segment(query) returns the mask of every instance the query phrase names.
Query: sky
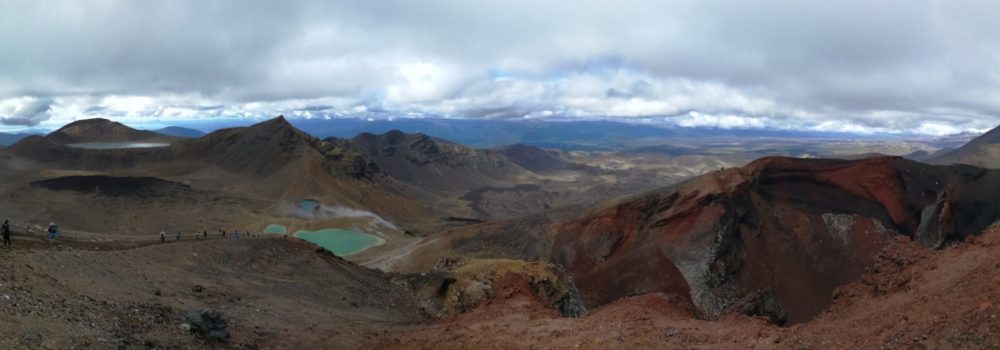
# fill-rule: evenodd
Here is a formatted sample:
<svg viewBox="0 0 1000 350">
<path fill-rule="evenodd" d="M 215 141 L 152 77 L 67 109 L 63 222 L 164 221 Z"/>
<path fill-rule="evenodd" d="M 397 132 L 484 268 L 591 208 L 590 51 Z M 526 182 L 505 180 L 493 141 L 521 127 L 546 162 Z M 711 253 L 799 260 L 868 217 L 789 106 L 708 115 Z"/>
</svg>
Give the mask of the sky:
<svg viewBox="0 0 1000 350">
<path fill-rule="evenodd" d="M 0 0 L 0 130 L 50 127 L 85 118 L 170 121 L 204 118 L 260 118 L 281 114 L 293 118 L 376 118 L 617 119 L 696 127 L 751 128 L 939 135 L 991 129 L 1000 121 L 1000 2 L 954 0 L 950 1 L 704 1 L 251 1 L 191 0 L 154 1 Z"/>
</svg>

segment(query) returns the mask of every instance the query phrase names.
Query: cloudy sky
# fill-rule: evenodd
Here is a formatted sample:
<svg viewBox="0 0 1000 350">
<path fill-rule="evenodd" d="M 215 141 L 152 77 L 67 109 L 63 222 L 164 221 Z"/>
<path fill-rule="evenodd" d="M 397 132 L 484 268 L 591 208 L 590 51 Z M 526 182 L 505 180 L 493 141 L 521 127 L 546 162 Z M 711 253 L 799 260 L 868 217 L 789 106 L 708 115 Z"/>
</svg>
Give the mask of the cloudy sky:
<svg viewBox="0 0 1000 350">
<path fill-rule="evenodd" d="M 76 119 L 103 117 L 121 120 L 285 116 L 306 117 L 593 118 L 634 118 L 688 126 L 941 134 L 993 128 L 1000 120 L 1000 2 L 968 1 L 465 1 L 227 1 L 205 0 L 137 1 L 78 1 L 0 0 L 0 129 L 55 126 Z"/>
</svg>

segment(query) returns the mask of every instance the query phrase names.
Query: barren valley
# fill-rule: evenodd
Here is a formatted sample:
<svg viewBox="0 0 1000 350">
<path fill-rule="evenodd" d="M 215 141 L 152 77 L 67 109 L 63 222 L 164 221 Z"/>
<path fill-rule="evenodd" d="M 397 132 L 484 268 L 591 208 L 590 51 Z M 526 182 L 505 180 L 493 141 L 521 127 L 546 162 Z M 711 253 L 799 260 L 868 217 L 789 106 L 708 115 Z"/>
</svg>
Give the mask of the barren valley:
<svg viewBox="0 0 1000 350">
<path fill-rule="evenodd" d="M 108 120 L 80 120 L 46 136 L 30 136 L 0 151 L 0 213 L 10 219 L 15 244 L 0 250 L 5 263 L 0 288 L 4 348 L 723 348 L 994 348 L 1000 346 L 997 302 L 1000 298 L 999 174 L 978 152 L 973 165 L 929 165 L 905 158 L 873 155 L 852 160 L 764 157 L 732 150 L 697 153 L 670 151 L 566 151 L 519 144 L 489 149 L 474 148 L 418 133 L 361 134 L 351 139 L 312 137 L 280 117 L 251 126 L 219 130 L 200 137 L 182 138 L 136 130 Z M 989 133 L 957 151 L 994 144 Z M 354 244 L 345 256 L 336 256 L 337 244 Z M 211 336 L 206 326 L 226 330 L 226 337 Z M 58 226 L 59 237 L 48 238 L 49 225 Z M 223 317 L 226 327 L 206 320 Z M 343 240 L 314 240 L 343 234 Z"/>
</svg>

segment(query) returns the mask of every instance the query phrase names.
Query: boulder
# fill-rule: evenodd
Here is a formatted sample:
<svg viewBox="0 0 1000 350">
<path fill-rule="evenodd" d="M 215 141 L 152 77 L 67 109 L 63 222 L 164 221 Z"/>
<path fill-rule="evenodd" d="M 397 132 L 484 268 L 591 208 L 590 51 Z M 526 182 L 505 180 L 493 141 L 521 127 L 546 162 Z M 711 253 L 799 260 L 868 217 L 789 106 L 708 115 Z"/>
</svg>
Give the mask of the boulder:
<svg viewBox="0 0 1000 350">
<path fill-rule="evenodd" d="M 210 340 L 221 340 L 229 337 L 230 335 L 227 322 L 220 313 L 212 309 L 189 309 L 180 319 L 184 329 L 190 327 L 190 331 Z M 188 327 L 183 326 L 188 324 Z"/>
</svg>

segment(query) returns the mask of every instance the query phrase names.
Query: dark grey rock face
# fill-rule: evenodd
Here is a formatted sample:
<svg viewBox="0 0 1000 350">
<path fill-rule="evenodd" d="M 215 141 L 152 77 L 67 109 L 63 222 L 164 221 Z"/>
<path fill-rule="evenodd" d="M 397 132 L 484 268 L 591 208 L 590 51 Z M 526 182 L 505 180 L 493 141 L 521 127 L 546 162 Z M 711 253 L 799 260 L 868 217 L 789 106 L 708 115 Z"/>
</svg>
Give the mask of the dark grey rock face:
<svg viewBox="0 0 1000 350">
<path fill-rule="evenodd" d="M 189 325 L 191 332 L 198 334 L 206 339 L 213 340 L 221 340 L 229 337 L 230 335 L 227 322 L 220 313 L 212 309 L 189 309 L 181 318 L 182 324 Z"/>
</svg>

